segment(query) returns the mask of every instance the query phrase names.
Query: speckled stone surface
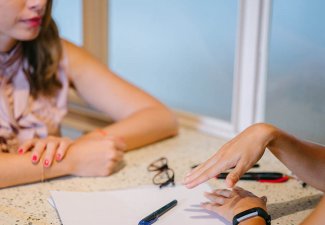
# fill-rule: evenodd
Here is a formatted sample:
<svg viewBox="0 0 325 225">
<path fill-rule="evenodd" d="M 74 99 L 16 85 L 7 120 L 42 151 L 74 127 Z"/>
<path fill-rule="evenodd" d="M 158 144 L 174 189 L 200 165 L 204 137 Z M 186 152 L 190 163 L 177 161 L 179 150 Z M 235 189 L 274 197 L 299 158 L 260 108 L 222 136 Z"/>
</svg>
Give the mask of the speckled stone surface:
<svg viewBox="0 0 325 225">
<path fill-rule="evenodd" d="M 0 190 L 0 225 L 38 225 L 49 224 L 60 225 L 61 223 L 56 212 L 48 202 L 49 194 L 49 190 L 80 191 L 104 191 L 122 188 L 129 188 L 144 185 L 151 185 L 153 174 L 147 171 L 146 166 L 159 157 L 164 156 L 168 158 L 170 167 L 174 169 L 176 174 L 176 182 L 180 182 L 192 165 L 202 162 L 218 149 L 226 141 L 186 128 L 182 128 L 179 136 L 143 148 L 126 154 L 125 158 L 126 166 L 117 173 L 109 177 L 99 178 L 66 177 L 39 183 L 3 189 Z M 323 194 L 311 187 L 302 188 L 301 184 L 295 180 L 289 180 L 288 182 L 279 184 L 270 184 L 247 181 L 240 181 L 238 185 L 251 191 L 259 196 L 265 195 L 268 196 L 268 207 L 273 219 L 271 224 L 292 225 L 299 224 L 311 211 L 320 199 Z M 267 152 L 263 157 L 260 162 L 261 167 L 253 170 L 289 172 L 277 159 Z M 214 180 L 209 182 L 212 187 L 224 187 L 223 181 L 219 180 Z"/>
</svg>

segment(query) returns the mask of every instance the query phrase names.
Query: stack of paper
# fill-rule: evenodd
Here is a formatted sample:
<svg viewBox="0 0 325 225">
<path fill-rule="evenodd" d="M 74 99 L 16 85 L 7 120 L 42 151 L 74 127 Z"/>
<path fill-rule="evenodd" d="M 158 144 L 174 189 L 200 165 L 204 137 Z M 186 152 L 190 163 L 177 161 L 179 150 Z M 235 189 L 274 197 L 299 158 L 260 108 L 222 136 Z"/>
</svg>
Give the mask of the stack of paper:
<svg viewBox="0 0 325 225">
<path fill-rule="evenodd" d="M 118 224 L 129 225 L 137 225 L 141 219 L 175 199 L 179 202 L 177 205 L 159 218 L 153 225 L 178 225 L 182 224 L 191 225 L 221 225 L 228 224 L 225 220 L 216 214 L 209 212 L 199 207 L 200 203 L 206 201 L 203 195 L 203 191 L 209 191 L 210 189 L 206 184 L 190 190 L 182 186 L 170 187 L 162 189 L 155 187 L 145 187 L 134 189 L 130 189 L 101 192 L 73 192 L 51 191 L 51 196 L 63 224 L 64 225 L 114 225 Z"/>
</svg>

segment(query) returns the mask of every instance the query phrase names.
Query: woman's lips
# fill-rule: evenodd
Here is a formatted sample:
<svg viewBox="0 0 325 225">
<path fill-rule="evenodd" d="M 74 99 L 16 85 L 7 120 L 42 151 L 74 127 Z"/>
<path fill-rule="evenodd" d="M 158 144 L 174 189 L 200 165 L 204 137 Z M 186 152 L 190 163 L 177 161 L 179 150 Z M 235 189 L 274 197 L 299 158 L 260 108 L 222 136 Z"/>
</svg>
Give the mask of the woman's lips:
<svg viewBox="0 0 325 225">
<path fill-rule="evenodd" d="M 29 26 L 32 27 L 36 27 L 40 26 L 42 22 L 42 18 L 40 17 L 34 17 L 34 18 L 23 20 L 21 20 Z"/>
</svg>

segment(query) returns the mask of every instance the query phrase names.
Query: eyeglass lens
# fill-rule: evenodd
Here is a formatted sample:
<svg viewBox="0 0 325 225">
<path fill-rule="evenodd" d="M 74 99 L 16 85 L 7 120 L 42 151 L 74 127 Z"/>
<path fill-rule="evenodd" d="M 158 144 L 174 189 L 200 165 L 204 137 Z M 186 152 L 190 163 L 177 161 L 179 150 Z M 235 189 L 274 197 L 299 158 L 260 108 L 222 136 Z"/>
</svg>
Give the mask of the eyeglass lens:
<svg viewBox="0 0 325 225">
<path fill-rule="evenodd" d="M 153 182 L 155 185 L 159 185 L 160 187 L 161 188 L 168 185 L 169 184 L 175 185 L 174 182 L 174 171 L 170 168 L 168 166 L 168 162 L 166 158 L 164 157 L 162 157 L 157 160 L 156 160 L 148 166 L 148 171 L 155 171 L 159 172 L 153 177 Z"/>
</svg>

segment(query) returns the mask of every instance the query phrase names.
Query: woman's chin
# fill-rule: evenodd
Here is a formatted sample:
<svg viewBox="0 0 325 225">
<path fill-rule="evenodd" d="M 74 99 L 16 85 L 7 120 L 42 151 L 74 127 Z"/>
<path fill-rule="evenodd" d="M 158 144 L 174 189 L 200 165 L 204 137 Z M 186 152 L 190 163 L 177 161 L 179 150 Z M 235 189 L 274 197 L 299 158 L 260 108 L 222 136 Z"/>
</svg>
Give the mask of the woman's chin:
<svg viewBox="0 0 325 225">
<path fill-rule="evenodd" d="M 16 39 L 20 41 L 30 41 L 36 39 L 40 32 L 40 29 L 33 29 L 35 30 L 31 30 L 23 32 L 18 35 L 17 35 Z"/>
</svg>

